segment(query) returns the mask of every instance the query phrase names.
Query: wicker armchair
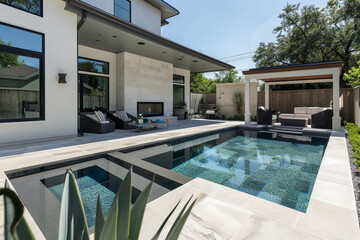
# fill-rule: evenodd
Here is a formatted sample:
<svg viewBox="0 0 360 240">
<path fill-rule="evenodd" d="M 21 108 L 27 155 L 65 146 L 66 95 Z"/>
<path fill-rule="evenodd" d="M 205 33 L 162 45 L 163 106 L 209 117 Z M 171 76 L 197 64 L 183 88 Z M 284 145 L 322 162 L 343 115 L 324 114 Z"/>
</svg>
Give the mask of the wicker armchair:
<svg viewBox="0 0 360 240">
<path fill-rule="evenodd" d="M 333 111 L 331 108 L 327 108 L 322 111 L 318 113 L 311 115 L 311 127 L 313 128 L 332 129 L 332 123 Z"/>
<path fill-rule="evenodd" d="M 257 124 L 264 125 L 272 125 L 272 111 L 265 108 L 266 107 L 260 106 L 257 110 Z"/>
<path fill-rule="evenodd" d="M 137 118 L 128 113 L 127 112 L 128 118 L 129 119 L 121 119 L 119 118 L 115 115 L 116 111 L 106 111 L 106 114 L 107 118 L 108 118 L 115 122 L 115 125 L 116 129 L 128 129 L 130 128 L 128 124 L 129 123 L 133 121 L 136 121 Z"/>
<path fill-rule="evenodd" d="M 108 123 L 100 123 L 97 119 L 94 113 L 95 112 L 82 112 L 84 113 L 79 113 L 80 119 L 80 131 L 84 132 L 93 133 L 98 133 L 102 134 L 112 132 L 115 130 L 115 123 L 110 118 L 106 120 L 110 122 Z"/>
</svg>

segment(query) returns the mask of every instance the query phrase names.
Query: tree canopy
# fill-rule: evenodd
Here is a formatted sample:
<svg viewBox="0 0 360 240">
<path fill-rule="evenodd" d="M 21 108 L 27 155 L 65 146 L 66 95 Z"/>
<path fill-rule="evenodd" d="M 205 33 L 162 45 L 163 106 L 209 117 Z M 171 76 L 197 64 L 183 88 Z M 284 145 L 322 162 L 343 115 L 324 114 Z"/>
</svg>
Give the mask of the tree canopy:
<svg viewBox="0 0 360 240">
<path fill-rule="evenodd" d="M 319 62 L 336 60 L 340 60 L 344 62 L 344 72 L 348 71 L 360 58 L 360 0 L 330 0 L 324 9 L 317 8 L 313 5 L 300 7 L 300 4 L 288 4 L 283 11 L 278 17 L 281 21 L 280 25 L 274 29 L 273 33 L 277 34 L 275 42 L 266 43 L 261 42 L 254 55 L 253 59 L 257 67 L 264 67 L 277 66 L 287 64 L 303 64 L 313 62 Z"/>
<path fill-rule="evenodd" d="M 0 67 L 9 67 L 16 66 L 21 64 L 22 63 L 18 61 L 18 55 L 6 53 L 0 53 Z M 2 45 L 11 46 L 11 42 L 7 43 L 3 42 L 0 38 L 0 45 Z"/>
<path fill-rule="evenodd" d="M 348 72 L 344 74 L 344 80 L 347 81 L 350 86 L 355 87 L 360 85 L 360 60 L 357 67 L 352 67 Z"/>
<path fill-rule="evenodd" d="M 195 74 L 191 74 L 190 89 L 191 92 L 204 93 L 215 93 L 216 91 L 216 84 L 219 83 L 228 83 L 239 82 L 243 81 L 243 77 L 238 75 L 238 71 L 232 69 L 227 71 L 222 71 L 215 73 L 214 79 L 208 78 L 205 77 L 203 73 Z"/>
</svg>

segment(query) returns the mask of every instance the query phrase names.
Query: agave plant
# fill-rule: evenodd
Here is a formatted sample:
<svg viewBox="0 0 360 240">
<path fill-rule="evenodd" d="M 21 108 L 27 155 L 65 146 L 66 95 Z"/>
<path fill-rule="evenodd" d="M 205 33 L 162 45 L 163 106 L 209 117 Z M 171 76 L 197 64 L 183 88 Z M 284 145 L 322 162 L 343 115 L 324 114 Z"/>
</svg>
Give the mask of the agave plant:
<svg viewBox="0 0 360 240">
<path fill-rule="evenodd" d="M 104 216 L 101 204 L 100 197 L 98 196 L 95 221 L 94 240 L 135 240 L 139 238 L 142 223 L 146 205 L 152 185 L 152 181 L 142 192 L 131 207 L 131 170 L 129 172 L 120 186 L 106 217 Z M 83 240 L 89 240 L 90 236 L 83 205 L 75 177 L 70 169 L 66 171 L 64 185 L 61 203 L 58 240 L 65 240 L 76 239 Z M 5 233 L 4 231 L 5 240 L 15 239 L 16 240 L 28 239 L 30 240 L 35 239 L 23 215 L 24 209 L 23 205 L 15 192 L 9 189 L 6 182 L 6 187 L 0 190 L 0 195 L 4 195 L 5 209 Z M 188 206 L 191 201 L 192 196 L 184 206 L 171 227 L 165 239 L 168 240 L 173 240 L 177 239 L 196 201 L 194 201 Z M 168 215 L 152 239 L 157 240 L 166 224 L 180 202 L 180 200 Z"/>
</svg>

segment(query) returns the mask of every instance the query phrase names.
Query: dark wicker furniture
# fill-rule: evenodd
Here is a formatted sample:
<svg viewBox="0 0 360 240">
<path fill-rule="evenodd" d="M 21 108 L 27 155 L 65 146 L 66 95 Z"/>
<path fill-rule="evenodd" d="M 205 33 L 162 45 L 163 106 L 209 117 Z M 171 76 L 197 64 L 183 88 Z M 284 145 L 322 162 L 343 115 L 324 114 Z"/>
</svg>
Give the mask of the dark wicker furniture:
<svg viewBox="0 0 360 240">
<path fill-rule="evenodd" d="M 332 129 L 332 124 L 333 110 L 330 108 L 326 108 L 326 109 L 318 113 L 312 115 L 311 118 L 311 127 L 313 128 Z"/>
<path fill-rule="evenodd" d="M 102 134 L 112 132 L 115 130 L 115 123 L 110 119 L 106 119 L 110 122 L 108 123 L 101 123 L 97 120 L 95 115 L 94 112 L 87 112 L 89 113 L 82 112 L 84 113 L 79 113 L 80 121 L 80 131 L 90 133 L 98 133 Z"/>
<path fill-rule="evenodd" d="M 272 111 L 265 108 L 266 107 L 260 106 L 257 110 L 257 124 L 264 125 L 272 125 Z"/>
<path fill-rule="evenodd" d="M 129 123 L 137 120 L 137 118 L 128 113 L 127 114 L 129 118 L 128 120 L 121 119 L 119 118 L 115 115 L 116 111 L 106 111 L 106 115 L 107 117 L 108 118 L 115 122 L 115 125 L 116 129 L 130 129 L 129 125 L 127 124 Z"/>
</svg>

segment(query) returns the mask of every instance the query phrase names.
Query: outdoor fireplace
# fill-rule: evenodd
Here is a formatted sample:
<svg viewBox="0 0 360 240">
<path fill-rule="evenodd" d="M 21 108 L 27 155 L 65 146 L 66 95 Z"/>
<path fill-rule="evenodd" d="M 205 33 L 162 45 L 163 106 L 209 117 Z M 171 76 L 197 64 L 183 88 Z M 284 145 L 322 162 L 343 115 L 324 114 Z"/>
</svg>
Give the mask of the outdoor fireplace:
<svg viewBox="0 0 360 240">
<path fill-rule="evenodd" d="M 137 114 L 141 114 L 145 117 L 163 116 L 164 114 L 164 103 L 162 102 L 138 102 L 137 105 Z"/>
</svg>

